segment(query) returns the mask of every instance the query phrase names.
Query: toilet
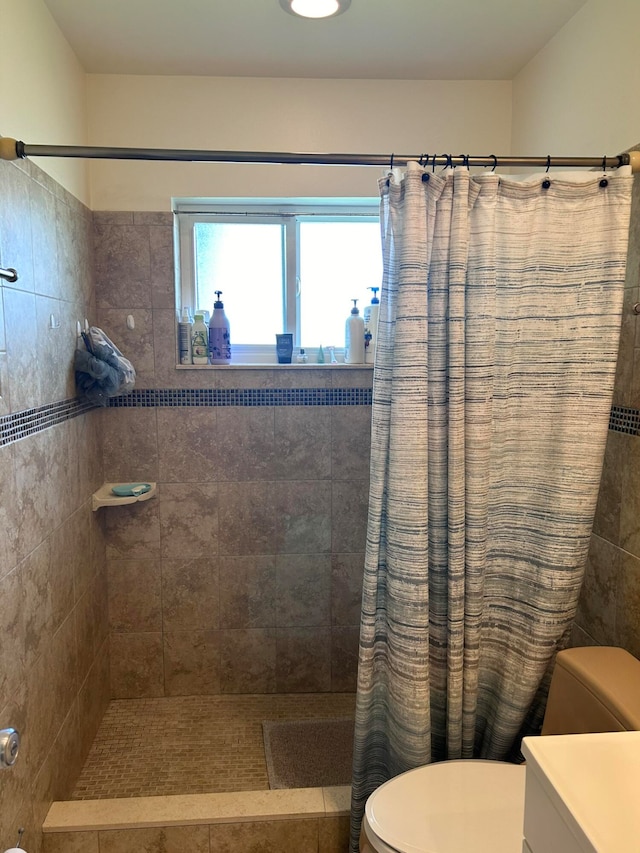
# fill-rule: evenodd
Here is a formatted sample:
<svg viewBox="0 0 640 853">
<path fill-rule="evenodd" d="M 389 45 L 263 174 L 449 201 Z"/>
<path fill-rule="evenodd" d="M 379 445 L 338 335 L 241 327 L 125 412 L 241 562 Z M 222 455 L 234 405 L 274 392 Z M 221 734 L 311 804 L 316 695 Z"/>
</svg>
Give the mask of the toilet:
<svg viewBox="0 0 640 853">
<path fill-rule="evenodd" d="M 434 763 L 405 772 L 382 785 L 367 800 L 360 839 L 360 853 L 521 853 L 523 841 L 525 766 L 473 759 Z M 593 646 L 568 649 L 558 653 L 549 692 L 541 735 L 553 735 L 640 730 L 640 661 L 621 648 Z"/>
</svg>

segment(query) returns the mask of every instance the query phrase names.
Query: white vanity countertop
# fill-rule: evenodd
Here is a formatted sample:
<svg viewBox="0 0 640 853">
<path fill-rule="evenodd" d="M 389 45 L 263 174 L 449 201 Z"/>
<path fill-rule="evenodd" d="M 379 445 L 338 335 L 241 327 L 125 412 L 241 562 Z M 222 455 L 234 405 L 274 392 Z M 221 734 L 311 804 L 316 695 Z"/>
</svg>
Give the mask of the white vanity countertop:
<svg viewBox="0 0 640 853">
<path fill-rule="evenodd" d="M 579 849 L 601 853 L 640 853 L 640 732 L 618 732 L 612 733 L 534 737 L 524 738 L 522 751 L 527 761 L 527 774 L 532 773 L 540 784 L 550 802 L 579 844 Z"/>
</svg>

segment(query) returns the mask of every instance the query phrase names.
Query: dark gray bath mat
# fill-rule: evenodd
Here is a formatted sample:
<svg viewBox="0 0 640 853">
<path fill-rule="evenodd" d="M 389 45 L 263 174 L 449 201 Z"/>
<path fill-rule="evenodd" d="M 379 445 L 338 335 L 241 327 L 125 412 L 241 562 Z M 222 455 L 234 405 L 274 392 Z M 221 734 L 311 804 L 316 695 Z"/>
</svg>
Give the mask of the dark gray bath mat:
<svg viewBox="0 0 640 853">
<path fill-rule="evenodd" d="M 263 733 L 270 789 L 283 789 L 345 785 L 351 783 L 354 726 L 354 718 L 335 718 L 319 720 L 295 720 L 263 721 Z"/>
</svg>

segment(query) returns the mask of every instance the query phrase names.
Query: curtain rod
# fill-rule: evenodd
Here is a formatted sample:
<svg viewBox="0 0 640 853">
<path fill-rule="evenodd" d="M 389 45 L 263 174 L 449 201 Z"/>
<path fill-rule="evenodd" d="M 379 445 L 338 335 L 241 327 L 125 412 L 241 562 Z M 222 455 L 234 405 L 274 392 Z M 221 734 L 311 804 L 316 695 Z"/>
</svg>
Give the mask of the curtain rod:
<svg viewBox="0 0 640 853">
<path fill-rule="evenodd" d="M 13 160 L 31 157 L 47 157 L 160 161 L 175 161 L 270 164 L 369 166 L 385 167 L 404 166 L 410 161 L 418 161 L 433 166 L 453 166 L 457 165 L 491 167 L 505 166 L 522 167 L 555 167 L 614 168 L 625 165 L 631 165 L 633 172 L 640 172 L 640 151 L 625 152 L 614 156 L 584 157 L 535 157 L 451 155 L 400 155 L 304 153 L 198 150 L 79 146 L 32 145 L 7 137 L 1 137 L 0 142 L 0 159 Z"/>
</svg>

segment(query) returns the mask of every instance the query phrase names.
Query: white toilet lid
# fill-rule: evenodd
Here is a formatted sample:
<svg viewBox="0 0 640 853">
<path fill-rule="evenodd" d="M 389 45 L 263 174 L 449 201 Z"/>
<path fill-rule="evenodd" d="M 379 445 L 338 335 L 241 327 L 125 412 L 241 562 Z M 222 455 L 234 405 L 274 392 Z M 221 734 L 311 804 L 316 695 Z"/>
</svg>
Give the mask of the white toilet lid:
<svg viewBox="0 0 640 853">
<path fill-rule="evenodd" d="M 368 825 L 375 835 L 391 848 L 402 853 L 521 853 L 523 837 L 525 766 L 495 761 L 464 760 L 438 763 L 411 770 L 390 780 L 375 791 L 368 799 L 365 810 Z"/>
</svg>

